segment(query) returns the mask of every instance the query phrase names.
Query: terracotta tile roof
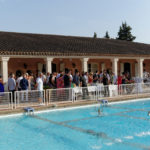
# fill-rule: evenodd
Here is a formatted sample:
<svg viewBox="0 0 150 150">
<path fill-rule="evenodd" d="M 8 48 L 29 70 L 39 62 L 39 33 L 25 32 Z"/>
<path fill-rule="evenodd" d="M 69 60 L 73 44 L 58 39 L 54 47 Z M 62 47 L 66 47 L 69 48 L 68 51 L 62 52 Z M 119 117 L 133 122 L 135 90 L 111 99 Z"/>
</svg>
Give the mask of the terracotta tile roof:
<svg viewBox="0 0 150 150">
<path fill-rule="evenodd" d="M 57 35 L 35 34 L 26 33 L 4 32 L 0 32 L 0 54 L 3 55 L 9 54 L 10 55 L 65 55 L 63 56 L 71 55 L 75 56 L 86 55 L 117 55 L 150 55 L 150 45 L 141 43 L 130 42 L 112 39 L 108 39 L 96 38 L 96 39 L 88 37 L 63 36 Z"/>
</svg>

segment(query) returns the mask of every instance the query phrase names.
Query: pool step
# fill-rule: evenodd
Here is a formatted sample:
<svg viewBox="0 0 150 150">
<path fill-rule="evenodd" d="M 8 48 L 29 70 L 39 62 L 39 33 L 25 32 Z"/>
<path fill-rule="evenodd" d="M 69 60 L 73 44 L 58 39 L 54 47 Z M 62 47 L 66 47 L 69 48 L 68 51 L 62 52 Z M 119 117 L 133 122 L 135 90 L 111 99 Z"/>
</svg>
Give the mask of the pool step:
<svg viewBox="0 0 150 150">
<path fill-rule="evenodd" d="M 34 113 L 34 108 L 30 107 L 25 107 L 24 110 L 27 114 L 31 114 Z"/>
</svg>

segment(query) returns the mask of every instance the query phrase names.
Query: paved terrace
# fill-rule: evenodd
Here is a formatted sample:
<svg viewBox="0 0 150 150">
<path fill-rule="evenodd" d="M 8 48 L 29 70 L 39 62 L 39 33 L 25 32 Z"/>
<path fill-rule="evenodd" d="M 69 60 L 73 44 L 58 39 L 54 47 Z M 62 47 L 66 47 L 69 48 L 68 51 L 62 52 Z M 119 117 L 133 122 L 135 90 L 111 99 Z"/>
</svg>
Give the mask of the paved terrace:
<svg viewBox="0 0 150 150">
<path fill-rule="evenodd" d="M 65 102 L 65 101 L 62 103 L 55 103 L 43 106 L 33 106 L 34 109 L 35 107 L 35 111 L 48 110 L 53 110 L 59 108 L 66 108 L 70 107 L 83 106 L 95 104 L 98 104 L 98 102 L 94 100 L 81 100 L 83 101 L 78 101 L 74 103 L 70 102 Z M 101 99 L 106 99 L 110 102 L 128 101 L 131 100 L 145 98 L 150 98 L 150 93 L 146 93 L 148 94 L 132 95 L 126 95 L 115 97 L 110 97 L 112 98 L 108 97 L 108 98 L 106 97 Z M 11 110 L 9 109 L 10 110 L 4 109 L 6 110 L 0 110 L 0 115 L 6 115 L 15 114 L 22 113 L 24 112 L 23 107 L 21 108 L 19 108 Z"/>
</svg>

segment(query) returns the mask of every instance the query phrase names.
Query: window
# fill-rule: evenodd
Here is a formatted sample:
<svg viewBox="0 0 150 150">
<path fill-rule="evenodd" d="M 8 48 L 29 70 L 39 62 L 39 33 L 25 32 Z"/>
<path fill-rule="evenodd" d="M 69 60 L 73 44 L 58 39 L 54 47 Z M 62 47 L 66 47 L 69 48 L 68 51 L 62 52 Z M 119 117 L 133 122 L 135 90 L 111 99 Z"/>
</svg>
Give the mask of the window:
<svg viewBox="0 0 150 150">
<path fill-rule="evenodd" d="M 60 71 L 64 71 L 65 69 L 65 64 L 64 63 L 60 63 Z"/>
<path fill-rule="evenodd" d="M 90 63 L 92 64 L 88 64 L 88 72 L 93 72 L 94 74 L 97 70 L 98 72 L 98 64 L 94 63 Z"/>
</svg>

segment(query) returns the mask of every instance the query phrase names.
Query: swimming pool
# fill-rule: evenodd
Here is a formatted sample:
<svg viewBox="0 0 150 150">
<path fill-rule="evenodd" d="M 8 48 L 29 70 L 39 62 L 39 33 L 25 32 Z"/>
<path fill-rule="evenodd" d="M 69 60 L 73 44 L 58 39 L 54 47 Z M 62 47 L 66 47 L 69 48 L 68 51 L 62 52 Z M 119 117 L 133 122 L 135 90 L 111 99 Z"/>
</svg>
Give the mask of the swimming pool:
<svg viewBox="0 0 150 150">
<path fill-rule="evenodd" d="M 136 150 L 141 149 L 146 150 L 150 150 L 150 118 L 147 114 L 150 109 L 150 100 L 143 100 L 139 101 L 134 101 L 123 103 L 116 103 L 110 104 L 103 108 L 102 114 L 99 117 L 98 112 L 99 105 L 92 106 L 88 107 L 84 107 L 73 109 L 60 110 L 42 113 L 37 113 L 33 116 L 22 115 L 15 117 L 8 117 L 0 119 L 0 150 L 65 150 Z"/>
</svg>

